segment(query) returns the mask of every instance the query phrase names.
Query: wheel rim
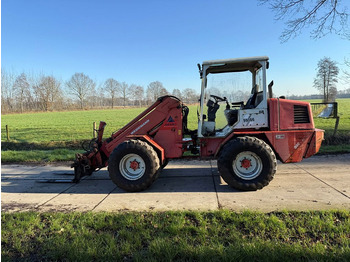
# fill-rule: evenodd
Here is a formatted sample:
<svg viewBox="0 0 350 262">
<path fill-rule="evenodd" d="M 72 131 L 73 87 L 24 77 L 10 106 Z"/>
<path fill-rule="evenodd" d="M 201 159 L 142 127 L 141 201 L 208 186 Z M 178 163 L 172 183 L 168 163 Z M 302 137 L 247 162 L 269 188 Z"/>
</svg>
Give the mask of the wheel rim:
<svg viewBox="0 0 350 262">
<path fill-rule="evenodd" d="M 138 155 L 136 154 L 128 154 L 124 156 L 120 162 L 119 167 L 121 173 L 123 177 L 129 180 L 136 180 L 140 178 L 144 175 L 146 167 L 144 160 Z"/>
<path fill-rule="evenodd" d="M 250 180 L 254 179 L 259 176 L 262 170 L 263 166 L 261 159 L 258 155 L 253 152 L 248 151 L 244 151 L 244 152 L 239 153 L 234 160 L 232 166 L 233 164 L 233 169 L 236 175 L 242 179 L 246 180 Z"/>
</svg>

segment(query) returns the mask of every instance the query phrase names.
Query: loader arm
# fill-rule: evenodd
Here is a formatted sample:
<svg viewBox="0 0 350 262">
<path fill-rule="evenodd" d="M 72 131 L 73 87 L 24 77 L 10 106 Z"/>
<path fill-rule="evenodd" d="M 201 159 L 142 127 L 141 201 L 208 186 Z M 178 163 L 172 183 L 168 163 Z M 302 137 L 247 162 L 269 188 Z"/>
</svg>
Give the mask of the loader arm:
<svg viewBox="0 0 350 262">
<path fill-rule="evenodd" d="M 169 119 L 169 115 L 173 115 L 174 119 L 178 119 L 176 129 L 178 136 L 175 140 L 182 141 L 182 105 L 180 100 L 173 96 L 164 96 L 157 99 L 157 101 L 122 128 L 115 132 L 107 139 L 103 140 L 103 135 L 106 124 L 105 122 L 100 122 L 97 141 L 91 145 L 90 150 L 82 154 L 77 154 L 74 162 L 71 166 L 75 168 L 75 176 L 77 181 L 84 176 L 89 175 L 96 170 L 108 166 L 108 160 L 110 155 L 119 144 L 129 139 L 133 139 L 137 138 L 148 141 L 164 156 L 164 150 L 162 146 L 162 142 L 158 143 L 153 140 L 159 136 L 162 141 L 164 136 L 158 134 L 160 129 L 162 134 L 166 134 L 166 132 L 170 132 L 174 133 L 175 127 L 167 128 L 167 124 Z M 177 130 L 181 127 L 181 132 Z"/>
</svg>

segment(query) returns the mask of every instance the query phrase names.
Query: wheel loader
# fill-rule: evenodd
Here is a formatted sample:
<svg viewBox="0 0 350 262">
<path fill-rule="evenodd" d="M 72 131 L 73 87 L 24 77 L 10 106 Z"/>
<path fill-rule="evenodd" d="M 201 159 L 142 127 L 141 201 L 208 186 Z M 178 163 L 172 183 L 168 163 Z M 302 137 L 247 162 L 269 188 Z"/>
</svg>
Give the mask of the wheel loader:
<svg viewBox="0 0 350 262">
<path fill-rule="evenodd" d="M 132 192 L 145 190 L 155 181 L 169 160 L 186 158 L 217 159 L 218 170 L 225 183 L 238 190 L 251 191 L 261 189 L 269 184 L 277 171 L 277 160 L 283 163 L 298 162 L 315 154 L 319 151 L 325 132 L 315 128 L 310 105 L 306 102 L 289 100 L 284 97 L 274 98 L 272 90 L 273 81 L 267 86 L 266 73 L 269 66 L 269 58 L 266 56 L 229 59 L 206 61 L 198 65 L 201 82 L 201 92 L 197 111 L 198 121 L 198 130 L 188 130 L 188 120 L 189 108 L 178 98 L 171 95 L 160 97 L 148 108 L 129 123 L 106 139 L 103 136 L 106 123 L 101 121 L 99 125 L 97 138 L 91 140 L 85 153 L 78 153 L 73 164 L 75 177 L 73 182 L 78 182 L 81 178 L 108 166 L 108 170 L 111 180 L 120 188 Z M 238 91 L 230 93 L 230 86 L 236 87 Z M 244 92 L 240 89 L 245 88 L 249 90 Z M 221 94 L 214 94 L 218 89 Z M 230 80 L 230 76 L 237 77 Z"/>
</svg>

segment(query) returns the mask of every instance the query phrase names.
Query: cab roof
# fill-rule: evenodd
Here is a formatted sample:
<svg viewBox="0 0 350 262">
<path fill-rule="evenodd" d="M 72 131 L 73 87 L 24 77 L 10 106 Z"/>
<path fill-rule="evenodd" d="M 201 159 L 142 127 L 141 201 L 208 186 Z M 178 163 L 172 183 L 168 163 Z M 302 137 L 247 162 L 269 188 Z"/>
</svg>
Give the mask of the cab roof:
<svg viewBox="0 0 350 262">
<path fill-rule="evenodd" d="M 237 72 L 250 70 L 251 71 L 262 67 L 262 64 L 260 62 L 269 60 L 269 57 L 265 56 L 257 56 L 255 57 L 245 57 L 241 58 L 223 59 L 215 60 L 203 61 L 202 65 L 207 67 L 206 72 L 206 74 L 213 73 L 233 72 Z"/>
</svg>

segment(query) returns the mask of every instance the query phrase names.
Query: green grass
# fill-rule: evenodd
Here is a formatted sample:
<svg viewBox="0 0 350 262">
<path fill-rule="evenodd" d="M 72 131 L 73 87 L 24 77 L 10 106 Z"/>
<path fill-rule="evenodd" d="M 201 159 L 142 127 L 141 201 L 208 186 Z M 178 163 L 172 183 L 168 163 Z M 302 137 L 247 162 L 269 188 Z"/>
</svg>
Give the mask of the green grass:
<svg viewBox="0 0 350 262">
<path fill-rule="evenodd" d="M 45 162 L 68 161 L 73 161 L 78 150 L 66 149 L 56 149 L 52 150 L 29 150 L 31 151 L 25 150 L 9 150 L 5 151 L 2 155 L 1 161 L 4 163 L 17 163 L 24 162 L 28 163 L 33 162 L 37 163 L 38 162 Z"/>
<path fill-rule="evenodd" d="M 60 160 L 69 161 L 74 157 L 74 152 L 81 152 L 81 145 L 82 141 L 91 139 L 93 122 L 99 123 L 100 120 L 107 122 L 104 138 L 108 138 L 115 131 L 121 128 L 125 125 L 146 108 L 116 108 L 118 109 L 79 111 L 17 114 L 1 115 L 2 163 L 11 162 L 60 161 Z M 335 139 L 332 136 L 335 123 L 335 119 L 314 118 L 316 128 L 325 129 L 325 134 L 326 140 L 321 148 L 321 153 L 329 153 L 350 152 L 350 99 L 337 99 L 340 119 L 338 131 L 338 135 Z M 189 124 L 188 127 L 193 130 L 197 128 L 197 106 L 190 106 Z M 6 134 L 5 127 L 7 124 L 10 129 L 10 142 L 6 142 Z M 315 100 L 309 102 L 319 102 Z M 63 152 L 62 156 L 58 152 Z"/>
<path fill-rule="evenodd" d="M 90 140 L 93 135 L 93 122 L 96 122 L 98 127 L 99 121 L 104 121 L 108 124 L 105 129 L 104 137 L 107 138 L 114 132 L 124 126 L 147 108 L 119 108 L 117 109 L 82 111 L 57 112 L 39 113 L 13 114 L 1 116 L 1 136 L 2 146 L 1 159 L 2 163 L 16 162 L 57 161 L 70 161 L 74 159 L 74 153 L 82 151 L 81 145 L 83 141 Z M 197 125 L 196 106 L 191 106 L 191 111 L 189 117 L 189 129 L 196 129 Z M 8 125 L 10 130 L 10 141 L 6 142 L 6 125 Z"/>
<path fill-rule="evenodd" d="M 304 212 L 278 212 L 267 214 L 251 212 L 236 213 L 225 210 L 211 212 L 117 213 L 2 213 L 2 261 L 96 261 L 243 261 L 350 261 L 350 211 Z"/>
<path fill-rule="evenodd" d="M 141 112 L 144 109 L 136 108 L 100 110 L 82 111 L 57 112 L 39 113 L 14 114 L 6 115 L 2 115 L 1 128 L 1 140 L 5 142 L 6 138 L 5 125 L 10 126 L 10 139 L 21 142 L 38 142 L 61 141 L 79 141 L 92 138 L 92 132 L 93 122 L 105 121 L 107 124 L 105 131 L 108 136 L 114 131 L 121 128 Z"/>
</svg>

